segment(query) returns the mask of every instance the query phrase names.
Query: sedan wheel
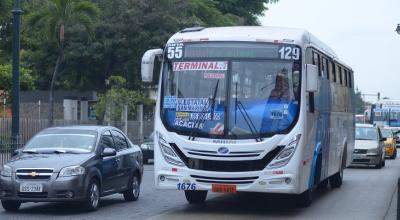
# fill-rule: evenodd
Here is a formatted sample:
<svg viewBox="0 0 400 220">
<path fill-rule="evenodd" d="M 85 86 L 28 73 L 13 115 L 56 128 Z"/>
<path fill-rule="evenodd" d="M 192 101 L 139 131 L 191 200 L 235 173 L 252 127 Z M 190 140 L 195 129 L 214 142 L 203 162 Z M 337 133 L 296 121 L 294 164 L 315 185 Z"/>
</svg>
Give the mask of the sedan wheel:
<svg viewBox="0 0 400 220">
<path fill-rule="evenodd" d="M 98 207 L 100 199 L 100 190 L 98 182 L 96 180 L 92 180 L 89 185 L 88 188 L 87 195 L 83 205 L 84 209 L 88 211 L 95 211 Z"/>
<path fill-rule="evenodd" d="M 139 174 L 134 174 L 133 176 L 129 187 L 128 190 L 124 191 L 123 194 L 125 200 L 128 201 L 135 201 L 139 198 L 140 190 L 140 181 L 138 175 Z"/>
</svg>

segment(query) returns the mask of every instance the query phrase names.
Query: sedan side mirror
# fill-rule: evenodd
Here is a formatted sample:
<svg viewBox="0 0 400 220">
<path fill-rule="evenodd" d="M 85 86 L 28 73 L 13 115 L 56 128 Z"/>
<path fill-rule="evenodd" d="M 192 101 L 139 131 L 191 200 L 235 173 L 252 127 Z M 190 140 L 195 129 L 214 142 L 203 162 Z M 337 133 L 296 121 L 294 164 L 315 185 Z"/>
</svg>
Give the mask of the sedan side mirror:
<svg viewBox="0 0 400 220">
<path fill-rule="evenodd" d="M 20 155 L 21 149 L 17 149 L 12 153 L 12 157 L 17 156 L 19 153 Z"/>
<path fill-rule="evenodd" d="M 111 148 L 105 148 L 102 153 L 101 156 L 104 157 L 108 157 L 115 156 L 116 154 L 116 150 Z"/>
<path fill-rule="evenodd" d="M 381 138 L 380 141 L 385 142 L 387 139 L 388 138 Z"/>
</svg>

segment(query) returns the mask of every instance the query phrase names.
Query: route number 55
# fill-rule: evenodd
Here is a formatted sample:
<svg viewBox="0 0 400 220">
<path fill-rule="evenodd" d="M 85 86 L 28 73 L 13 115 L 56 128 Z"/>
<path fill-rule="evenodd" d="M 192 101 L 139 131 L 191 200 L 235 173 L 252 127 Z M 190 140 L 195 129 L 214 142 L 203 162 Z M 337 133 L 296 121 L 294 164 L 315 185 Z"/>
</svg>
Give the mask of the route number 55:
<svg viewBox="0 0 400 220">
<path fill-rule="evenodd" d="M 182 58 L 183 53 L 182 48 L 182 46 L 172 46 L 168 47 L 167 51 L 167 55 L 168 59 L 172 59 L 176 58 L 178 59 Z"/>
</svg>

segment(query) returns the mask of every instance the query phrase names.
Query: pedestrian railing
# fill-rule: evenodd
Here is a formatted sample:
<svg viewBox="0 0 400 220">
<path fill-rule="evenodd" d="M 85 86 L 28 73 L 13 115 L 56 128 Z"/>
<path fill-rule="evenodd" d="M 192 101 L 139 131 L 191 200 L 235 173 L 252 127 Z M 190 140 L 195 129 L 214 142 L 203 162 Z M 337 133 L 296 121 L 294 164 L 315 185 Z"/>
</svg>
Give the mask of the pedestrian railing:
<svg viewBox="0 0 400 220">
<path fill-rule="evenodd" d="M 48 127 L 48 120 L 44 119 L 29 119 L 25 118 L 20 120 L 20 135 L 16 139 L 12 139 L 12 131 L 11 127 L 12 121 L 10 118 L 0 118 L 0 167 L 10 159 L 14 151 L 22 147 L 36 134 L 42 130 Z M 139 121 L 128 121 L 128 130 L 127 135 L 134 144 L 139 144 L 143 141 L 143 137 L 139 134 Z M 94 120 L 83 121 L 79 120 L 54 120 L 54 126 L 84 125 L 99 125 L 98 121 Z M 143 128 L 143 133 L 142 135 L 147 136 L 152 132 L 153 128 L 153 121 L 145 121 Z M 110 125 L 121 128 L 123 123 L 110 123 Z"/>
</svg>

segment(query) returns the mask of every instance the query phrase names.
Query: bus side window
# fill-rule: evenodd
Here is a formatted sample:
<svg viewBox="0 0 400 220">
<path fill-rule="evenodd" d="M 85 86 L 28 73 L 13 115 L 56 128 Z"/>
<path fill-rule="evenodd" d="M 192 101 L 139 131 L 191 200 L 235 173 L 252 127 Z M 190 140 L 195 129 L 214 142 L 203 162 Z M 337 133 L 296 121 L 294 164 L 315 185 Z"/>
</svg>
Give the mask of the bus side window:
<svg viewBox="0 0 400 220">
<path fill-rule="evenodd" d="M 349 86 L 349 88 L 352 88 L 352 75 L 353 75 L 351 71 L 348 71 Z"/>
<path fill-rule="evenodd" d="M 333 81 L 334 82 L 338 81 L 336 79 L 336 77 L 335 64 L 333 62 L 329 62 L 329 67 L 331 75 L 331 78 Z"/>
<path fill-rule="evenodd" d="M 320 67 L 319 63 L 320 65 L 319 58 L 319 54 L 314 51 L 312 53 L 312 64 L 318 66 L 318 71 L 319 69 L 318 73 L 320 77 L 321 75 L 321 71 Z"/>
<path fill-rule="evenodd" d="M 342 68 L 339 66 L 337 66 L 338 70 L 339 81 L 341 85 L 343 84 L 342 73 Z"/>
<path fill-rule="evenodd" d="M 324 56 L 322 60 L 323 62 L 323 71 L 327 79 L 329 80 L 330 78 L 329 73 L 330 75 L 328 65 L 328 61 Z"/>
</svg>

